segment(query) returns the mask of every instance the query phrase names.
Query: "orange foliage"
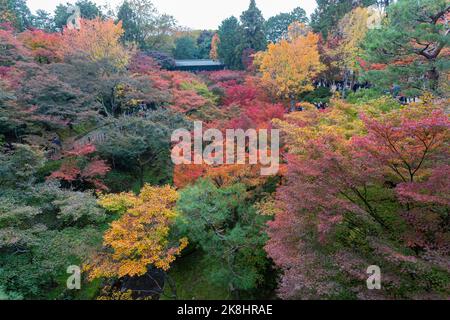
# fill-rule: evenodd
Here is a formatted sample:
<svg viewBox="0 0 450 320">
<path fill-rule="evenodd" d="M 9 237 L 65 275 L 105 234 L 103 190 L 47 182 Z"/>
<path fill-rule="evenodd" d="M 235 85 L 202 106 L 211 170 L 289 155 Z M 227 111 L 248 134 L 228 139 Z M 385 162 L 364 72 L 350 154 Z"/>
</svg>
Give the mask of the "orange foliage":
<svg viewBox="0 0 450 320">
<path fill-rule="evenodd" d="M 106 61 L 110 62 L 115 66 L 119 68 L 125 67 L 129 61 L 129 54 L 125 48 L 120 44 L 120 38 L 124 32 L 121 21 L 116 25 L 113 20 L 108 20 L 104 21 L 99 18 L 92 20 L 81 19 L 80 23 L 81 27 L 80 30 L 65 28 L 62 38 L 62 44 L 59 52 L 62 57 L 68 56 L 78 52 L 92 61 Z"/>
<path fill-rule="evenodd" d="M 37 29 L 33 30 L 28 30 L 18 35 L 18 39 L 23 43 L 24 47 L 30 50 L 32 55 L 38 63 L 44 63 L 59 62 L 60 60 L 58 56 L 58 50 L 60 50 L 62 43 L 62 36 L 58 33 L 47 33 L 42 30 Z"/>
</svg>

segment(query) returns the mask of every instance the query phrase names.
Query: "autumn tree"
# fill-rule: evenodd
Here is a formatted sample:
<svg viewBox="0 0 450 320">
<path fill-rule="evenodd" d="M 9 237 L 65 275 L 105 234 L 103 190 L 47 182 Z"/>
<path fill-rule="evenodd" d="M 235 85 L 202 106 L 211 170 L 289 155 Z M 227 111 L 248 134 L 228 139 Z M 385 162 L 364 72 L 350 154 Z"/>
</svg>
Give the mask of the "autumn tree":
<svg viewBox="0 0 450 320">
<path fill-rule="evenodd" d="M 313 81 L 318 74 L 325 69 L 320 60 L 318 46 L 319 36 L 309 32 L 307 35 L 298 37 L 291 40 L 283 40 L 275 44 L 269 44 L 267 51 L 257 54 L 255 61 L 256 64 L 262 74 L 262 80 L 275 95 L 283 99 L 290 101 L 292 110 L 298 96 L 302 93 L 314 90 Z"/>
<path fill-rule="evenodd" d="M 356 7 L 360 6 L 367 7 L 377 3 L 377 0 L 346 0 L 342 1 L 334 0 L 317 0 L 317 7 L 311 17 L 311 25 L 314 31 L 321 34 L 326 39 L 333 28 L 335 28 L 340 20 L 349 12 Z"/>
<path fill-rule="evenodd" d="M 22 42 L 25 48 L 29 49 L 36 62 L 40 63 L 45 64 L 56 62 L 60 62 L 61 60 L 58 54 L 58 50 L 60 49 L 62 39 L 60 35 L 55 33 L 48 33 L 42 30 L 36 30 L 28 30 L 18 35 L 18 39 Z"/>
<path fill-rule="evenodd" d="M 60 53 L 64 57 L 78 53 L 84 56 L 91 61 L 108 61 L 113 66 L 120 69 L 125 67 L 129 60 L 129 55 L 126 49 L 120 43 L 120 39 L 124 31 L 123 31 L 121 23 L 115 24 L 113 20 L 108 20 L 104 21 L 99 18 L 92 20 L 82 19 L 80 22 L 81 26 L 80 30 L 72 29 L 64 29 L 63 38 Z"/>
<path fill-rule="evenodd" d="M 358 73 L 360 69 L 358 62 L 359 58 L 363 52 L 361 45 L 368 31 L 368 24 L 369 12 L 367 8 L 357 7 L 345 15 L 338 23 L 335 29 L 331 30 L 328 38 L 327 47 L 325 51 L 326 58 L 330 63 L 330 68 L 336 73 L 340 74 L 339 78 L 344 81 L 344 83 L 350 82 L 352 87 L 358 76 Z"/>
<path fill-rule="evenodd" d="M 104 252 L 95 257 L 86 267 L 89 272 L 90 279 L 95 279 L 100 277 L 113 278 L 122 278 L 126 276 L 141 276 L 147 273 L 149 265 L 167 271 L 177 255 L 187 246 L 188 242 L 186 238 L 180 239 L 178 245 L 170 243 L 169 238 L 170 228 L 177 215 L 174 206 L 178 198 L 177 192 L 169 186 L 161 187 L 153 187 L 149 185 L 145 185 L 138 196 L 131 193 L 125 193 L 101 196 L 99 202 L 101 206 L 110 212 L 120 214 L 120 218 L 112 223 L 110 229 L 104 234 Z"/>
<path fill-rule="evenodd" d="M 213 39 L 212 37 L 210 56 L 209 54 L 210 59 L 215 60 L 215 61 L 219 59 L 218 48 L 220 40 L 218 33 L 214 34 Z"/>
<path fill-rule="evenodd" d="M 388 89 L 394 85 L 399 85 L 406 94 L 419 95 L 424 91 L 430 90 L 438 93 L 440 82 L 447 81 L 446 76 L 448 72 L 448 36 L 449 30 L 447 21 L 450 10 L 447 0 L 414 2 L 406 0 L 400 0 L 388 7 L 387 12 L 388 16 L 381 28 L 369 31 L 363 46 L 365 50 L 364 60 L 374 65 L 383 65 L 383 68 L 374 68 L 368 72 L 368 79 L 384 89 Z"/>
<path fill-rule="evenodd" d="M 76 67 L 69 64 L 59 64 L 41 65 L 34 63 L 26 63 L 22 62 L 15 66 L 17 72 L 15 74 L 17 85 L 15 89 L 15 94 L 18 99 L 15 110 L 16 116 L 12 112 L 9 116 L 17 119 L 19 114 L 27 113 L 29 115 L 23 118 L 24 122 L 29 124 L 27 128 L 29 134 L 38 131 L 52 130 L 69 125 L 73 125 L 93 118 L 100 108 L 95 96 L 90 94 L 88 90 L 84 91 L 77 85 L 84 85 L 81 83 L 67 83 L 74 78 L 71 78 L 70 74 Z"/>
<path fill-rule="evenodd" d="M 76 145 L 70 150 L 64 152 L 62 156 L 63 158 L 60 168 L 51 174 L 48 178 L 50 180 L 58 180 L 71 190 L 84 191 L 94 188 L 97 190 L 107 190 L 107 188 L 102 181 L 102 178 L 110 171 L 110 167 L 105 161 L 100 159 L 94 155 L 96 150 L 94 145 L 87 145 Z"/>
<path fill-rule="evenodd" d="M 424 96 L 423 102 L 404 109 L 379 100 L 374 106 L 354 106 L 335 100 L 331 108 L 323 112 L 313 109 L 289 115 L 286 122 L 278 122 L 288 136 L 289 166 L 286 185 L 278 189 L 275 220 L 269 223 L 269 241 L 265 250 L 285 272 L 278 291 L 283 298 L 324 298 L 350 296 L 357 299 L 413 298 L 424 297 L 437 299 L 448 293 L 448 267 L 444 262 L 449 249 L 445 244 L 449 236 L 445 213 L 450 203 L 442 198 L 442 188 L 447 188 L 449 181 L 443 177 L 446 166 L 449 121 L 441 106 Z M 373 260 L 382 268 L 385 280 L 382 290 L 375 293 L 367 290 L 365 271 Z M 440 278 L 443 282 L 433 282 L 434 277 Z M 330 279 L 341 279 L 336 282 Z"/>
</svg>

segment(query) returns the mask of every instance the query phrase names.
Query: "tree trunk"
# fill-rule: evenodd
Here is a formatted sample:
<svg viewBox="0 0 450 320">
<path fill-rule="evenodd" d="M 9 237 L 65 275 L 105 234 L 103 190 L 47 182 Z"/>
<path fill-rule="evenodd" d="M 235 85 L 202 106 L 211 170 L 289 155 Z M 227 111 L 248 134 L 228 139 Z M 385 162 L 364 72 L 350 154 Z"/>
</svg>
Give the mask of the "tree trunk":
<svg viewBox="0 0 450 320">
<path fill-rule="evenodd" d="M 439 78 L 440 76 L 438 71 L 435 66 L 429 71 L 430 87 L 434 92 L 438 90 L 439 82 Z"/>
</svg>

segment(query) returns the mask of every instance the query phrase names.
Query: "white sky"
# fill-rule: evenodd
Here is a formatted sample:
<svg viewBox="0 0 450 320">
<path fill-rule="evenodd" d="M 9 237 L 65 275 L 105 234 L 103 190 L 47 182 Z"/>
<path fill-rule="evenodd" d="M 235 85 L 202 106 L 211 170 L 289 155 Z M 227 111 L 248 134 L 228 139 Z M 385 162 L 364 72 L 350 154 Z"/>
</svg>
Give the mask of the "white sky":
<svg viewBox="0 0 450 320">
<path fill-rule="evenodd" d="M 239 17 L 242 11 L 248 8 L 249 0 L 153 0 L 153 2 L 160 12 L 173 15 L 178 21 L 180 25 L 195 29 L 217 29 L 220 23 L 226 18 L 232 15 Z M 256 0 L 258 6 L 263 13 L 266 19 L 281 12 L 289 12 L 294 8 L 300 6 L 310 15 L 316 6 L 315 0 Z M 40 8 L 52 13 L 59 3 L 76 2 L 76 0 L 27 0 L 28 5 L 33 12 Z M 92 0 L 101 5 L 108 4 L 110 7 L 115 8 L 122 3 L 122 0 Z"/>
</svg>

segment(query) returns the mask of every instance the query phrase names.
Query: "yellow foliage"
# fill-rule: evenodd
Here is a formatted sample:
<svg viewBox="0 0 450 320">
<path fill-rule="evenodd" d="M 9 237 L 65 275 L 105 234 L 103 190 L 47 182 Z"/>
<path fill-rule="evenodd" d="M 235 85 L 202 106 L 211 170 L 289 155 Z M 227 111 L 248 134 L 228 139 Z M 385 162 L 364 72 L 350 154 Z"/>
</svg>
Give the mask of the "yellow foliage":
<svg viewBox="0 0 450 320">
<path fill-rule="evenodd" d="M 344 137 L 348 139 L 356 135 L 364 132 L 364 126 L 362 121 L 358 116 L 360 112 L 366 112 L 371 108 L 364 106 L 356 106 L 339 99 L 334 99 L 330 102 L 332 106 L 324 112 L 319 111 L 315 108 L 307 108 L 301 112 L 295 112 L 285 116 L 285 120 L 274 120 L 275 126 L 282 130 L 285 134 L 290 152 L 300 155 L 306 150 L 305 146 L 312 140 L 322 137 L 330 136 L 334 135 Z"/>
<path fill-rule="evenodd" d="M 358 70 L 357 59 L 362 52 L 360 45 L 364 39 L 369 29 L 368 26 L 369 10 L 366 8 L 357 7 L 343 17 L 339 23 L 336 31 L 332 36 L 339 39 L 339 45 L 335 48 L 330 50 L 328 53 L 332 60 L 332 64 L 338 68 L 351 70 L 356 72 Z"/>
<path fill-rule="evenodd" d="M 215 60 L 219 60 L 218 47 L 220 43 L 220 39 L 217 33 L 213 36 L 212 41 L 210 55 L 210 59 Z"/>
<path fill-rule="evenodd" d="M 300 35 L 291 41 L 283 40 L 278 43 L 273 43 L 269 44 L 267 51 L 256 54 L 255 63 L 262 74 L 262 81 L 272 92 L 282 98 L 291 100 L 301 93 L 314 90 L 313 81 L 325 68 L 320 61 L 320 57 L 318 49 L 319 36 L 309 31 L 305 36 Z"/>
<path fill-rule="evenodd" d="M 97 256 L 91 264 L 84 267 L 89 273 L 91 279 L 102 277 L 142 276 L 146 273 L 149 265 L 165 270 L 169 269 L 170 265 L 188 244 L 187 238 L 180 239 L 178 246 L 170 247 L 168 238 L 171 224 L 177 215 L 173 207 L 178 199 L 178 192 L 169 186 L 161 187 L 153 187 L 146 184 L 138 196 L 131 193 L 123 193 L 116 195 L 108 195 L 100 197 L 99 204 L 106 209 L 113 212 L 122 213 L 121 218 L 111 224 L 110 229 L 104 234 L 104 243 L 105 251 Z"/>
<path fill-rule="evenodd" d="M 123 68 L 128 64 L 130 56 L 128 51 L 120 44 L 120 38 L 124 32 L 121 22 L 115 24 L 113 20 L 108 20 L 104 21 L 99 18 L 92 20 L 81 19 L 80 24 L 80 30 L 66 28 L 64 31 L 62 45 L 60 53 L 63 57 L 78 52 L 83 54 L 92 61 L 109 61 L 116 67 Z"/>
</svg>

